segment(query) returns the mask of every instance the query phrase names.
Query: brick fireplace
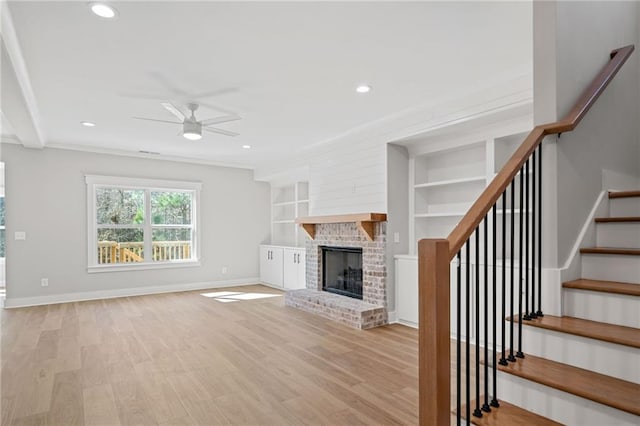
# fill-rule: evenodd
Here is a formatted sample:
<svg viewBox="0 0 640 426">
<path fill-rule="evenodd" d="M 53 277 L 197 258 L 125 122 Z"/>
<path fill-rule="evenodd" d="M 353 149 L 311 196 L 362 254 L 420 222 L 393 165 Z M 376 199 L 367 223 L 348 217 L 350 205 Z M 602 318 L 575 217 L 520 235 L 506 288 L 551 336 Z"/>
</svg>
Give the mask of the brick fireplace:
<svg viewBox="0 0 640 426">
<path fill-rule="evenodd" d="M 365 329 L 388 324 L 386 280 L 387 275 L 385 250 L 386 240 L 386 222 L 382 221 L 371 222 L 364 232 L 362 223 L 353 221 L 334 223 L 316 223 L 313 230 L 314 239 L 306 240 L 306 289 L 288 291 L 285 296 L 285 305 L 301 309 L 360 329 Z M 362 248 L 362 300 L 338 294 L 322 291 L 322 247 Z"/>
</svg>

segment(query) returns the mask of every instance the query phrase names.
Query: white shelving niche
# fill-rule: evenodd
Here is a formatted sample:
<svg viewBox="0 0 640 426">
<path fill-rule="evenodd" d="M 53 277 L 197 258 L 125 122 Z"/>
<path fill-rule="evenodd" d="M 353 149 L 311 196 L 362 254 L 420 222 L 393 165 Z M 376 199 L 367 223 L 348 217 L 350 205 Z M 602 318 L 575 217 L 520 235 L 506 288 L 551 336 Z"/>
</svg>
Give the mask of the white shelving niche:
<svg viewBox="0 0 640 426">
<path fill-rule="evenodd" d="M 517 126 L 497 127 L 476 135 L 470 134 L 454 139 L 451 144 L 436 143 L 430 146 L 426 138 L 421 148 L 411 150 L 415 153 L 409 157 L 409 180 L 411 189 L 409 195 L 410 233 L 413 237 L 413 243 L 409 248 L 409 255 L 416 255 L 418 240 L 425 238 L 446 238 L 497 173 L 515 151 L 527 135 L 526 124 L 522 124 L 522 131 Z M 516 211 L 519 215 L 519 199 L 516 199 Z M 502 216 L 502 208 L 499 207 L 498 215 Z M 510 202 L 507 207 L 510 212 Z"/>
<path fill-rule="evenodd" d="M 295 218 L 308 216 L 309 212 L 309 197 L 308 182 L 296 182 L 296 183 L 284 186 L 272 187 L 272 210 L 271 214 L 272 220 L 271 240 L 272 244 L 285 246 L 298 247 L 304 247 L 306 235 L 295 223 Z"/>
</svg>

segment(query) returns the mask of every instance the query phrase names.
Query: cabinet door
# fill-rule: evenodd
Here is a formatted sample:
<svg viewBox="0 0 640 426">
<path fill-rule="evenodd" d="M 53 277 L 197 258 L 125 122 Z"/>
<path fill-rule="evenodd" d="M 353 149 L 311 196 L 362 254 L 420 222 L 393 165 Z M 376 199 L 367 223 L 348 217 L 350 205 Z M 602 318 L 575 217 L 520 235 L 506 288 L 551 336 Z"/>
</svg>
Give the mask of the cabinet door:
<svg viewBox="0 0 640 426">
<path fill-rule="evenodd" d="M 270 279 L 269 283 L 275 286 L 282 287 L 283 285 L 283 265 L 284 249 L 277 247 L 271 247 L 271 256 L 269 268 L 270 272 Z"/>
<path fill-rule="evenodd" d="M 306 250 L 298 250 L 298 267 L 297 274 L 298 272 L 297 283 L 297 288 L 302 289 L 306 288 Z"/>
<path fill-rule="evenodd" d="M 284 249 L 283 252 L 284 259 L 283 260 L 283 281 L 285 289 L 292 289 L 297 288 L 298 272 L 298 265 L 297 260 L 299 251 L 294 249 Z"/>
<path fill-rule="evenodd" d="M 418 264 L 417 259 L 396 259 L 396 287 L 397 293 L 396 308 L 398 319 L 416 325 L 418 324 Z"/>
<path fill-rule="evenodd" d="M 271 248 L 264 246 L 260 246 L 260 281 L 265 283 L 269 283 L 271 279 L 270 276 L 270 254 Z"/>
<path fill-rule="evenodd" d="M 260 246 L 260 281 L 264 283 L 279 287 L 283 287 L 283 249 L 281 248 L 269 246 Z"/>
</svg>

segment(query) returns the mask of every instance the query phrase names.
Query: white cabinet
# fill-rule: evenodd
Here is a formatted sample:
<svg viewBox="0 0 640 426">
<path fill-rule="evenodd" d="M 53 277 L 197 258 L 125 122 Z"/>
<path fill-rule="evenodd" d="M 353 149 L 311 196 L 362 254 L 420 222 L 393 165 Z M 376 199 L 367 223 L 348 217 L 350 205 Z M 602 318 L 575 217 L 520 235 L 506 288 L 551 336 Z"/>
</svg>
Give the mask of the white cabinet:
<svg viewBox="0 0 640 426">
<path fill-rule="evenodd" d="M 306 251 L 304 249 L 294 248 L 285 248 L 284 251 L 283 280 L 285 289 L 296 289 L 305 288 L 306 273 L 305 260 L 305 255 Z"/>
<path fill-rule="evenodd" d="M 265 284 L 275 287 L 289 289 L 294 289 L 305 288 L 306 277 L 305 270 L 305 249 L 301 248 L 288 247 L 269 245 L 260 245 L 260 281 Z"/>
<path fill-rule="evenodd" d="M 413 326 L 418 326 L 418 279 L 417 256 L 395 255 L 395 261 L 396 265 L 395 270 L 396 272 L 395 279 L 397 295 L 396 300 L 396 311 L 398 320 L 402 323 Z"/>
<path fill-rule="evenodd" d="M 278 287 L 283 287 L 283 253 L 284 249 L 280 247 L 270 246 L 260 246 L 260 281 L 266 284 Z"/>
</svg>

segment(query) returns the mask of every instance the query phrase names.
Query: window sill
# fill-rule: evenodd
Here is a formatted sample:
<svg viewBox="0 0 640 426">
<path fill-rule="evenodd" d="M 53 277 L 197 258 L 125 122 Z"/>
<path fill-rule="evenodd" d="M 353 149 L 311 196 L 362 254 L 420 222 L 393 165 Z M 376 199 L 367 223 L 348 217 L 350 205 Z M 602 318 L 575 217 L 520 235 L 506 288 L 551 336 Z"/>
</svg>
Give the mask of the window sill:
<svg viewBox="0 0 640 426">
<path fill-rule="evenodd" d="M 121 272 L 130 271 L 147 270 L 160 269 L 179 268 L 196 267 L 200 266 L 200 260 L 189 260 L 187 261 L 157 262 L 120 264 L 113 264 L 90 266 L 87 269 L 87 273 Z"/>
</svg>

